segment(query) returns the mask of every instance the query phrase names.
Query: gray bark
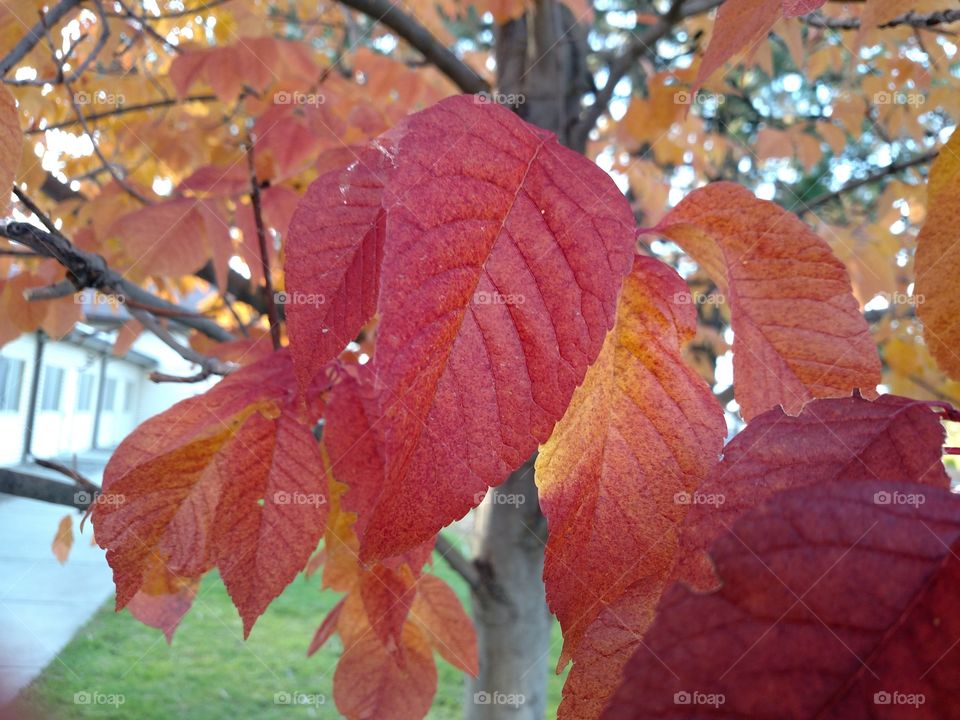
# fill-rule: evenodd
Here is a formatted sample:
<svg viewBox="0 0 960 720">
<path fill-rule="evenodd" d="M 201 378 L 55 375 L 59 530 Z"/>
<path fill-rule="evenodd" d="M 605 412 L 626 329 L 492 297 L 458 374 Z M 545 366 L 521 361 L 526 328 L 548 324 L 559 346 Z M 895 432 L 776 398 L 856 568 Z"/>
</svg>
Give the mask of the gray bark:
<svg viewBox="0 0 960 720">
<path fill-rule="evenodd" d="M 469 720 L 542 720 L 545 714 L 551 622 L 542 579 L 547 523 L 539 509 L 532 459 L 511 475 L 505 483 L 491 491 L 477 512 L 475 564 L 480 572 L 481 586 L 472 592 L 473 611 L 478 637 L 480 676 L 468 682 L 465 718 Z M 585 143 L 573 137 L 584 94 L 592 87 L 586 64 L 586 32 L 566 7 L 555 0 L 538 0 L 530 13 L 499 28 L 496 51 L 498 74 L 496 96 L 507 100 L 522 118 L 556 134 L 560 142 L 582 153 Z"/>
</svg>

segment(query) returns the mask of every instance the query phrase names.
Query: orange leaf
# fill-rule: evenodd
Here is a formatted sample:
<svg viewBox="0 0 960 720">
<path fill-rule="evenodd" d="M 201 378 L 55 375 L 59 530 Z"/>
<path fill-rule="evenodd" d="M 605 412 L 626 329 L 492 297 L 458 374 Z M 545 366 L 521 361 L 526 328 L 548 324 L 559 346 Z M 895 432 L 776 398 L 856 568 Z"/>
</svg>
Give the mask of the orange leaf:
<svg viewBox="0 0 960 720">
<path fill-rule="evenodd" d="M 955 131 L 932 165 L 928 187 L 927 218 L 918 236 L 915 258 L 917 312 L 924 325 L 924 338 L 939 367 L 956 380 L 960 378 L 960 297 L 957 293 L 957 279 L 960 272 L 960 246 L 957 242 L 957 230 L 960 225 L 960 132 Z"/>
<path fill-rule="evenodd" d="M 875 387 L 880 380 L 880 364 L 876 349 L 852 292 L 845 267 L 832 253 L 828 245 L 797 217 L 769 201 L 758 200 L 749 190 L 733 183 L 719 181 L 691 193 L 649 232 L 661 233 L 677 243 L 710 274 L 730 306 L 734 337 L 734 374 L 736 397 L 745 419 L 780 404 L 789 414 L 796 414 L 811 398 L 845 396 L 858 387 L 864 395 L 875 396 Z"/>
<path fill-rule="evenodd" d="M 52 545 L 52 550 L 54 555 L 61 564 L 65 564 L 67 560 L 73 544 L 73 532 L 72 515 L 68 514 L 63 517 L 60 521 Z"/>
<path fill-rule="evenodd" d="M 23 142 L 23 138 L 15 99 L 6 87 L 0 87 L 0 215 L 6 215 L 9 207 L 9 201 L 10 189 L 14 182 L 20 162 Z"/>
<path fill-rule="evenodd" d="M 394 653 L 387 650 L 375 633 L 369 630 L 363 633 L 351 644 L 347 646 L 334 674 L 334 697 L 338 710 L 349 720 L 360 720 L 370 718 L 382 718 L 392 720 L 421 720 L 427 714 L 437 687 L 437 674 L 430 644 L 422 630 L 409 621 L 403 628 L 400 645 Z"/>
<path fill-rule="evenodd" d="M 695 335 L 696 311 L 684 281 L 673 270 L 654 258 L 638 257 L 623 286 L 616 325 L 549 441 L 543 446 L 537 460 L 536 479 L 549 530 L 544 572 L 548 601 L 563 627 L 564 647 L 558 669 L 573 657 L 577 673 L 599 671 L 599 678 L 587 691 L 600 702 L 614 691 L 624 657 L 614 660 L 595 649 L 587 634 L 604 632 L 592 624 L 608 609 L 630 597 L 630 613 L 651 613 L 659 595 L 655 591 L 667 582 L 678 545 L 679 528 L 688 506 L 677 500 L 693 492 L 718 459 L 726 432 L 723 413 L 707 384 L 681 359 L 681 344 Z M 566 692 L 560 717 L 574 718 L 577 701 Z M 616 609 L 617 618 L 627 616 L 625 610 Z M 571 696 L 583 693 L 574 686 Z"/>
<path fill-rule="evenodd" d="M 425 573 L 419 580 L 416 586 L 417 593 L 411 608 L 411 620 L 424 630 L 437 652 L 450 664 L 474 676 L 478 676 L 479 670 L 476 632 L 473 624 L 453 590 L 441 578 Z"/>
<path fill-rule="evenodd" d="M 202 395 L 181 402 L 141 425 L 122 442 L 105 470 L 102 501 L 94 507 L 93 518 L 98 543 L 107 550 L 107 559 L 114 571 L 118 609 L 124 607 L 144 585 L 151 561 L 159 556 L 169 573 L 193 579 L 216 566 L 244 621 L 245 635 L 269 604 L 308 562 L 324 529 L 327 497 L 319 448 L 310 428 L 314 420 L 300 403 L 289 355 L 283 350 L 235 372 Z"/>
</svg>

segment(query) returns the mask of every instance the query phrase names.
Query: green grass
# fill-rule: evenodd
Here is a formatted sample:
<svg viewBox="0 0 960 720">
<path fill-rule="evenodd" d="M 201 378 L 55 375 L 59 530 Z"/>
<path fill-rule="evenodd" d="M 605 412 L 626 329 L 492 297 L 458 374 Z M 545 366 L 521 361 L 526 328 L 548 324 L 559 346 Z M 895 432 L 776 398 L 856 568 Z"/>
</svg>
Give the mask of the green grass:
<svg viewBox="0 0 960 720">
<path fill-rule="evenodd" d="M 165 720 L 175 717 L 197 720 L 294 718 L 339 718 L 332 696 L 332 676 L 342 648 L 337 636 L 310 659 L 304 654 L 316 627 L 340 596 L 319 589 L 319 578 L 298 577 L 260 618 L 246 643 L 242 639 L 242 625 L 219 577 L 213 573 L 203 581 L 193 608 L 186 616 L 169 647 L 160 632 L 141 624 L 126 612 L 114 613 L 112 598 L 87 622 L 62 652 L 22 694 L 17 702 L 59 720 L 112 717 Z M 463 674 L 435 655 L 438 668 L 438 690 L 428 719 L 449 720 L 462 717 L 464 685 Z M 552 674 L 560 648 L 559 625 L 554 624 L 550 665 L 548 717 L 555 717 L 563 679 Z M 323 705 L 286 705 L 274 703 L 274 694 L 283 692 L 322 695 L 327 699 Z M 75 692 L 123 695 L 123 705 L 74 703 Z M 468 608 L 466 585 L 440 560 L 433 570 L 453 586 Z"/>
</svg>

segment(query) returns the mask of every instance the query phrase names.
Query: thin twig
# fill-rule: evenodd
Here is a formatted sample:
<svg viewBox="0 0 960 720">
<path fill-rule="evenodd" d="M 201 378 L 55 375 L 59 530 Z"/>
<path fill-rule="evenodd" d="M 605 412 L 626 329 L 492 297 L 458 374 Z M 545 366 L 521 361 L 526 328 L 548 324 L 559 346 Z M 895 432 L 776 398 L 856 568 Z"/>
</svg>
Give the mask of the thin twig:
<svg viewBox="0 0 960 720">
<path fill-rule="evenodd" d="M 81 4 L 82 0 L 63 0 L 51 8 L 10 51 L 0 62 L 0 78 L 4 78 L 12 68 L 24 58 L 45 36 L 48 30 L 65 17 L 68 13 Z"/>
<path fill-rule="evenodd" d="M 262 215 L 260 188 L 256 173 L 254 157 L 254 143 L 252 138 L 248 136 L 247 149 L 247 159 L 250 176 L 251 190 L 250 195 L 257 233 L 262 271 L 264 276 L 266 295 L 267 313 L 270 327 L 271 339 L 275 350 L 279 350 L 281 346 L 279 319 L 276 304 L 276 297 L 272 282 L 270 260 L 266 238 L 266 233 Z"/>
<path fill-rule="evenodd" d="M 160 373 L 151 373 L 151 379 L 155 382 L 173 381 L 178 382 L 197 382 L 211 375 L 227 375 L 238 367 L 232 363 L 225 363 L 216 358 L 205 356 L 178 341 L 151 313 L 137 309 L 130 309 L 130 313 L 163 342 L 187 361 L 198 365 L 202 368 L 195 379 L 176 378 L 170 381 L 171 376 Z"/>
<path fill-rule="evenodd" d="M 881 29 L 891 28 L 899 26 L 908 26 L 920 29 L 935 27 L 939 25 L 960 21 L 960 10 L 946 10 L 926 14 L 909 11 L 877 26 Z M 859 29 L 861 25 L 860 18 L 830 18 L 816 13 L 804 17 L 802 21 L 813 27 L 841 30 L 852 30 Z"/>
<path fill-rule="evenodd" d="M 35 458 L 34 461 L 37 465 L 59 472 L 71 478 L 77 485 L 86 489 L 93 493 L 99 493 L 100 487 L 87 478 L 75 469 L 66 466 L 52 460 Z"/>
<path fill-rule="evenodd" d="M 483 584 L 479 571 L 476 566 L 461 553 L 454 544 L 442 534 L 438 534 L 435 544 L 434 549 L 447 564 L 465 580 L 474 592 L 480 592 Z"/>
<path fill-rule="evenodd" d="M 931 162 L 938 154 L 938 150 L 931 150 L 909 159 L 895 162 L 861 178 L 851 181 L 842 187 L 834 191 L 828 192 L 816 197 L 809 202 L 803 203 L 803 207 L 796 212 L 800 215 L 830 202 L 851 191 L 899 173 L 906 169 Z"/>
</svg>

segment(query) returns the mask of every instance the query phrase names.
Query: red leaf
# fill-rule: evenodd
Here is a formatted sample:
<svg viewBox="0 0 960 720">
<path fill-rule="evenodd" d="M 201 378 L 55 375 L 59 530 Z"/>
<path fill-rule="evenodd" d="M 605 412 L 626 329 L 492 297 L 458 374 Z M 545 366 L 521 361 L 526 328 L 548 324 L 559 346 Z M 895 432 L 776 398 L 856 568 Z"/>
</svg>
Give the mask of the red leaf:
<svg viewBox="0 0 960 720">
<path fill-rule="evenodd" d="M 199 586 L 198 579 L 179 577 L 167 571 L 159 558 L 154 558 L 145 573 L 143 586 L 126 606 L 130 613 L 138 620 L 147 625 L 162 630 L 169 644 L 178 625 L 192 605 Z"/>
<path fill-rule="evenodd" d="M 576 653 L 585 631 L 607 606 L 615 602 L 635 584 L 654 586 L 665 584 L 673 565 L 679 528 L 688 507 L 675 503 L 676 494 L 693 492 L 717 461 L 727 432 L 723 414 L 708 385 L 681 359 L 681 344 L 695 335 L 697 314 L 684 281 L 670 267 L 651 257 L 637 257 L 622 289 L 617 320 L 597 361 L 593 364 L 549 441 L 541 449 L 535 468 L 540 500 L 549 528 L 544 573 L 549 604 L 563 627 L 564 645 L 560 668 Z M 576 660 L 593 665 L 604 660 L 587 655 Z"/>
<path fill-rule="evenodd" d="M 349 720 L 380 718 L 392 720 L 420 720 L 427 714 L 437 687 L 437 674 L 431 648 L 423 632 L 411 623 L 406 623 L 398 652 L 391 653 L 382 644 L 375 633 L 369 631 L 362 634 L 345 650 L 334 675 L 334 697 L 338 710 Z"/>
<path fill-rule="evenodd" d="M 217 566 L 249 632 L 255 620 L 309 560 L 324 529 L 326 494 L 318 445 L 311 432 L 312 421 L 300 402 L 288 353 L 282 351 L 233 373 L 204 394 L 181 402 L 141 425 L 122 442 L 105 470 L 102 502 L 97 503 L 92 514 L 98 543 L 106 549 L 117 587 L 117 608 L 123 608 L 143 586 L 149 565 L 158 557 L 170 573 L 192 579 Z"/>
<path fill-rule="evenodd" d="M 434 648 L 445 660 L 456 667 L 474 676 L 478 675 L 479 671 L 476 633 L 472 622 L 464 610 L 459 600 L 449 585 L 435 575 L 425 574 L 417 581 L 416 594 L 411 610 L 411 620 L 423 629 Z"/>
<path fill-rule="evenodd" d="M 338 619 L 344 604 L 345 600 L 340 600 L 327 615 L 317 630 L 311 642 L 307 652 L 307 657 L 311 656 L 315 653 L 326 643 L 336 630 Z"/>
<path fill-rule="evenodd" d="M 489 487 L 500 483 L 546 439 L 601 346 L 614 317 L 619 280 L 628 271 L 635 233 L 628 203 L 609 177 L 589 160 L 561 146 L 553 136 L 527 124 L 505 108 L 463 96 L 448 99 L 411 117 L 391 134 L 393 170 L 385 195 L 388 211 L 375 364 L 384 447 L 385 473 L 381 492 L 361 540 L 362 557 L 373 559 L 393 556 L 430 538 L 443 526 L 466 513 Z"/>
<path fill-rule="evenodd" d="M 624 682 L 604 716 L 605 720 L 651 717 L 689 718 L 710 716 L 800 718 L 957 717 L 956 679 L 960 673 L 960 654 L 953 648 L 960 633 L 960 616 L 956 611 L 956 589 L 960 580 L 960 501 L 948 491 L 918 484 L 873 482 L 822 484 L 781 493 L 739 520 L 711 549 L 723 585 L 711 594 L 697 594 L 677 584 L 663 597 L 655 623 L 625 670 Z M 878 502 L 878 498 L 904 497 L 910 504 Z"/>
<path fill-rule="evenodd" d="M 734 375 L 736 398 L 746 419 L 779 404 L 790 414 L 796 414 L 811 398 L 845 396 L 856 388 L 871 396 L 880 380 L 880 364 L 873 339 L 852 293 L 846 267 L 832 253 L 828 245 L 800 219 L 771 202 L 759 200 L 748 190 L 733 183 L 718 182 L 692 192 L 649 232 L 659 232 L 677 243 L 709 273 L 731 307 L 734 338 Z"/>
<path fill-rule="evenodd" d="M 359 589 L 366 613 L 377 636 L 387 649 L 391 651 L 401 645 L 401 635 L 416 592 L 412 573 L 408 570 L 392 570 L 379 563 L 362 574 Z"/>
<path fill-rule="evenodd" d="M 856 397 L 812 401 L 798 417 L 785 416 L 778 408 L 756 418 L 724 448 L 724 457 L 710 477 L 690 499 L 691 509 L 687 516 L 681 540 L 684 549 L 675 575 L 701 589 L 714 587 L 716 579 L 704 552 L 739 516 L 781 490 L 833 481 L 854 482 L 875 480 L 916 482 L 948 489 L 951 484 L 941 461 L 944 431 L 939 418 L 926 403 L 887 394 L 872 402 Z"/>
<path fill-rule="evenodd" d="M 782 15 L 784 7 L 781 3 L 790 0 L 726 0 L 718 10 L 710 42 L 699 65 L 697 76 L 693 88 L 694 93 L 717 70 L 733 57 L 742 51 L 752 52 L 760 42 L 765 41 L 768 33 Z"/>
<path fill-rule="evenodd" d="M 815 11 L 824 5 L 827 0 L 782 0 L 783 13 L 785 17 L 790 18 L 805 15 Z"/>
<path fill-rule="evenodd" d="M 365 321 L 375 313 L 379 290 L 386 216 L 382 207 L 382 154 L 367 150 L 347 169 L 330 172 L 311 184 L 293 216 L 285 252 L 285 314 L 291 339 L 291 347 L 300 383 L 304 387 L 324 365 L 354 339 Z"/>
</svg>

